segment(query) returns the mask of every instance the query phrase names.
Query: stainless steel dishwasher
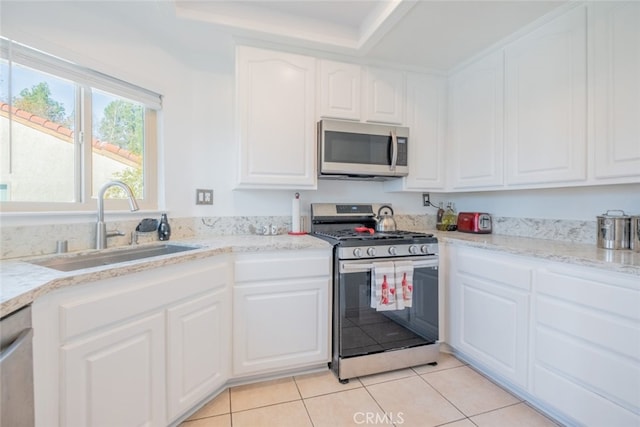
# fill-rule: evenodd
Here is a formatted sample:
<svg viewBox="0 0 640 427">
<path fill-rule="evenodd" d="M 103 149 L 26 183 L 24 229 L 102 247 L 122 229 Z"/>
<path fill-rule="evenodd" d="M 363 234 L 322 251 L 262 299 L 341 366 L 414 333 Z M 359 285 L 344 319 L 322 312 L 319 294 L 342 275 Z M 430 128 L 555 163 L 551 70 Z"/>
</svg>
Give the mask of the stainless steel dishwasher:
<svg viewBox="0 0 640 427">
<path fill-rule="evenodd" d="M 31 305 L 4 317 L 0 321 L 0 427 L 34 427 L 33 351 L 32 345 L 33 330 L 31 326 Z"/>
</svg>

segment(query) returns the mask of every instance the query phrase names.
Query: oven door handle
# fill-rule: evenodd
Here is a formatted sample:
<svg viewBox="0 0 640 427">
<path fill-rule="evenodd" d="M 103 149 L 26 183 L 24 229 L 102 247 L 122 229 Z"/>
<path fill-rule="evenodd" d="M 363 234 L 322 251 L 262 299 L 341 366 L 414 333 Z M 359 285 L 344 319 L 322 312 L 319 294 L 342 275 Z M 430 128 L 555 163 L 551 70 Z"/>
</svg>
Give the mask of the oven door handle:
<svg viewBox="0 0 640 427">
<path fill-rule="evenodd" d="M 364 272 L 372 270 L 374 267 L 374 263 L 368 263 L 346 262 L 340 262 L 340 273 L 359 272 Z M 438 259 L 431 259 L 427 260 L 413 260 L 413 268 L 433 268 L 438 269 Z"/>
</svg>

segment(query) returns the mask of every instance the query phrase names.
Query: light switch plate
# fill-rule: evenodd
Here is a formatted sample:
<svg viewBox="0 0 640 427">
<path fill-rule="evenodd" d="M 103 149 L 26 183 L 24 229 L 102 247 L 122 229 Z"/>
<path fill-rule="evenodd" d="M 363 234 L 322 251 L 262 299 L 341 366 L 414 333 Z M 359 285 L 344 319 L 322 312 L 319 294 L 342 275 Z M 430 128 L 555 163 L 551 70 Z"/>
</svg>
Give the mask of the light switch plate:
<svg viewBox="0 0 640 427">
<path fill-rule="evenodd" d="M 213 205 L 213 190 L 211 189 L 196 189 L 196 205 Z"/>
</svg>

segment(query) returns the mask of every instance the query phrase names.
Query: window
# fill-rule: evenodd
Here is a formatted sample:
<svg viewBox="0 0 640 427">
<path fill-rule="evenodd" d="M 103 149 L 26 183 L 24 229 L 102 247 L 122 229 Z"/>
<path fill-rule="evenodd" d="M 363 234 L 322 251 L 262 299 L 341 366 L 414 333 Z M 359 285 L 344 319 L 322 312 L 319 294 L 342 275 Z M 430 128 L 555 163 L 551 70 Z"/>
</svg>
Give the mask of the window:
<svg viewBox="0 0 640 427">
<path fill-rule="evenodd" d="M 95 210 L 95 197 L 102 186 L 108 181 L 119 180 L 129 184 L 142 209 L 157 209 L 157 114 L 161 106 L 161 97 L 157 94 L 97 72 L 76 65 L 9 40 L 0 37 L 0 205 L 3 211 L 36 212 L 42 211 Z M 108 208 L 117 209 L 127 206 L 121 199 L 125 197 L 121 189 L 112 186 L 105 195 Z"/>
</svg>

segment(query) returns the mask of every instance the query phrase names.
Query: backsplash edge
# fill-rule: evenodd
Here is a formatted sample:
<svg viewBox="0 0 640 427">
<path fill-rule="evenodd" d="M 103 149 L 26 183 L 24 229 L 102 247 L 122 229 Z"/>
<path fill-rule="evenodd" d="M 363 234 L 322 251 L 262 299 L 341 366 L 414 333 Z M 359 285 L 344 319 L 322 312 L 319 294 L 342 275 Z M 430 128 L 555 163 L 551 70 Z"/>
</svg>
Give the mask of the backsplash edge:
<svg viewBox="0 0 640 427">
<path fill-rule="evenodd" d="M 0 227 L 0 259 L 6 259 L 53 254 L 56 249 L 56 241 L 67 240 L 69 252 L 94 249 L 95 241 L 95 223 L 75 223 L 73 224 L 60 224 Z M 261 234 L 265 227 L 275 227 L 277 234 L 284 234 L 289 230 L 291 223 L 290 216 L 239 216 L 237 217 L 202 217 L 172 218 L 170 222 L 172 230 L 171 239 L 205 238 L 226 235 L 244 235 Z M 493 217 L 493 234 L 544 239 L 595 245 L 596 239 L 596 221 L 555 220 L 549 219 L 498 217 Z M 436 221 L 435 215 L 399 215 L 395 216 L 398 228 L 413 231 L 427 231 L 435 229 Z M 131 233 L 136 227 L 138 220 L 133 221 L 113 221 L 108 224 L 110 230 L 117 229 L 124 231 L 125 235 L 109 239 L 109 248 L 130 245 Z M 159 240 L 156 232 L 138 233 L 138 243 L 147 243 Z M 309 222 L 307 217 L 305 229 L 309 232 Z"/>
</svg>

